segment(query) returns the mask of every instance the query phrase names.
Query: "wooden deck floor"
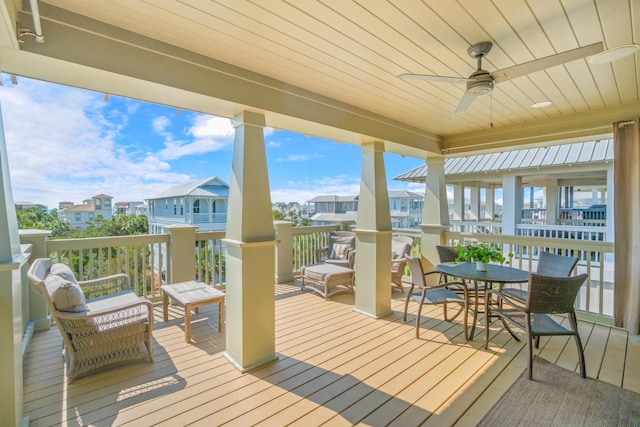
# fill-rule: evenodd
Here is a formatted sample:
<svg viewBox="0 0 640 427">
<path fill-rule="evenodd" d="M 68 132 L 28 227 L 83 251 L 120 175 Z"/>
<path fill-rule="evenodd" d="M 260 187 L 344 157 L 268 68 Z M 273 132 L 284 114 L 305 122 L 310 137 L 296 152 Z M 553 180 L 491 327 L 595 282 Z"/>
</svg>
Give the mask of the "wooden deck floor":
<svg viewBox="0 0 640 427">
<path fill-rule="evenodd" d="M 337 295 L 327 302 L 316 294 L 300 291 L 296 284 L 276 286 L 276 349 L 280 360 L 253 372 L 241 374 L 223 358 L 225 336 L 217 332 L 217 306 L 206 307 L 193 317 L 193 343 L 185 344 L 181 310 L 172 306 L 169 321 L 163 323 L 161 305 L 156 305 L 154 339 L 155 363 L 135 362 L 94 374 L 66 384 L 60 355 L 61 341 L 57 328 L 35 334 L 25 361 L 24 408 L 32 426 L 51 425 L 145 426 L 218 425 L 312 426 L 319 425 L 399 425 L 470 426 L 476 424 L 526 367 L 526 349 L 495 323 L 491 326 L 493 336 L 489 350 L 481 348 L 483 327 L 473 341 L 464 342 L 461 323 L 443 321 L 441 308 L 425 308 L 420 339 L 415 338 L 413 313 L 405 324 L 402 320 L 404 298 L 398 291 L 393 294 L 393 315 L 375 320 L 353 312 L 353 295 Z M 626 332 L 580 321 L 580 333 L 586 348 L 587 375 L 640 393 L 640 342 L 629 338 Z M 541 341 L 540 356 L 565 368 L 577 370 L 577 357 L 574 343 L 561 336 Z"/>
</svg>

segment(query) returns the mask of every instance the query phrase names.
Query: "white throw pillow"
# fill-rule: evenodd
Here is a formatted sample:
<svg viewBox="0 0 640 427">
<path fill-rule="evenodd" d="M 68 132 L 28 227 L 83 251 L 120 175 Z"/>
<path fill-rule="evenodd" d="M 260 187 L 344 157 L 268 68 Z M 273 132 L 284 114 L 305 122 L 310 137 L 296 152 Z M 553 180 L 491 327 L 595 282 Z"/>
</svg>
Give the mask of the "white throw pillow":
<svg viewBox="0 0 640 427">
<path fill-rule="evenodd" d="M 61 263 L 56 263 L 51 266 L 49 274 L 58 276 L 70 282 L 77 284 L 77 280 L 70 267 L 65 264 Z"/>
<path fill-rule="evenodd" d="M 77 283 L 67 280 L 62 276 L 54 274 L 49 274 L 45 280 L 45 285 L 52 301 L 57 310 L 67 312 L 82 312 L 87 311 L 88 307 L 87 308 L 85 297 L 81 288 Z"/>
<path fill-rule="evenodd" d="M 330 258 L 333 259 L 338 259 L 343 260 L 347 259 L 348 251 L 352 248 L 352 244 L 348 244 L 334 243 L 333 245 L 332 252 Z"/>
</svg>

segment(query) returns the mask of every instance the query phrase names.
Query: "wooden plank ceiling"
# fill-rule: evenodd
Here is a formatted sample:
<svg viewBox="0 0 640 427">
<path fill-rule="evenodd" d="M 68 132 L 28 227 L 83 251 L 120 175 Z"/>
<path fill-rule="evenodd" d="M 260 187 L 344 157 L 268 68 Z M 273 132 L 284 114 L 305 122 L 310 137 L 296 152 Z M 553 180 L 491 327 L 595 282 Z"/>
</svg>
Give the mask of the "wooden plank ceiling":
<svg viewBox="0 0 640 427">
<path fill-rule="evenodd" d="M 612 63 L 596 65 L 582 59 L 499 83 L 491 94 L 478 97 L 467 111 L 456 114 L 455 109 L 465 90 L 464 85 L 400 79 L 402 72 L 466 77 L 476 70 L 476 61 L 465 53 L 471 44 L 486 40 L 494 44 L 482 67 L 490 72 L 598 42 L 610 47 L 638 42 L 640 38 L 638 19 L 640 4 L 637 0 L 357 0 L 251 1 L 201 0 L 40 0 L 40 4 L 46 3 L 233 65 L 430 132 L 445 138 L 488 130 L 492 122 L 494 129 L 507 128 L 548 119 L 572 117 L 627 105 L 639 105 L 640 63 L 637 54 Z M 530 105 L 543 100 L 551 100 L 552 106 L 535 109 Z"/>
</svg>

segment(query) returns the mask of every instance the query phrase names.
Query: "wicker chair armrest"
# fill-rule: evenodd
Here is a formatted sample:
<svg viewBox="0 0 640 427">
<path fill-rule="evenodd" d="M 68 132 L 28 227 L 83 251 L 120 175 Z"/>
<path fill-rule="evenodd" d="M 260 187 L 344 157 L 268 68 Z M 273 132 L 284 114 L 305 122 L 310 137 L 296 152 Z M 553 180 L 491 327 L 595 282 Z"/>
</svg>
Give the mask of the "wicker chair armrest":
<svg viewBox="0 0 640 427">
<path fill-rule="evenodd" d="M 84 281 L 77 282 L 85 293 L 90 299 L 93 293 L 109 294 L 124 291 L 131 290 L 131 278 L 126 274 L 122 273 Z M 112 282 L 113 285 L 107 286 L 98 286 Z"/>
<path fill-rule="evenodd" d="M 68 320 L 79 320 L 84 319 L 88 320 L 94 318 L 132 309 L 139 306 L 146 306 L 147 310 L 147 316 L 152 320 L 153 310 L 153 306 L 150 301 L 142 299 L 138 301 L 120 304 L 99 310 L 93 310 L 89 312 L 77 313 L 56 311 L 56 317 Z"/>
<path fill-rule="evenodd" d="M 524 313 L 525 307 L 521 302 L 514 299 L 505 294 L 497 289 L 486 289 L 486 300 L 488 301 L 491 295 L 496 296 L 503 304 L 505 303 L 513 307 L 514 309 L 523 311 Z"/>
<path fill-rule="evenodd" d="M 406 264 L 406 258 L 402 257 L 404 258 L 400 258 L 392 259 L 391 267 L 392 271 L 403 271 Z"/>
<path fill-rule="evenodd" d="M 329 248 L 327 247 L 322 247 L 324 248 L 319 248 L 315 250 L 315 263 L 318 263 L 325 259 L 329 258 Z"/>
</svg>

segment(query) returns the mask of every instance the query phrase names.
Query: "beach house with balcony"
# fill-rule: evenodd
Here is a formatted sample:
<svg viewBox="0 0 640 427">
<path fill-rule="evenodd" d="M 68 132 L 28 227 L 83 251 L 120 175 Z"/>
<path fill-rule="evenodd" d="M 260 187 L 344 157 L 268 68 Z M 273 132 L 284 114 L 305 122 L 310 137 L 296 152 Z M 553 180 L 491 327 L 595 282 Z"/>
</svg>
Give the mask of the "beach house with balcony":
<svg viewBox="0 0 640 427">
<path fill-rule="evenodd" d="M 145 200 L 149 208 L 148 216 L 149 234 L 158 234 L 166 232 L 165 227 L 172 225 L 185 224 L 197 226 L 199 231 L 220 231 L 226 228 L 228 198 L 229 194 L 229 185 L 216 176 L 200 180 L 172 186 Z"/>
</svg>

